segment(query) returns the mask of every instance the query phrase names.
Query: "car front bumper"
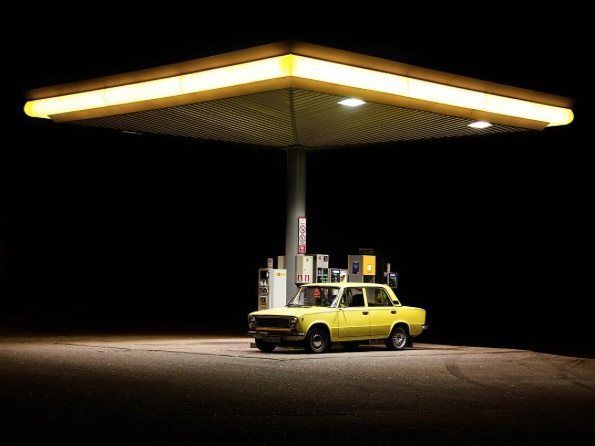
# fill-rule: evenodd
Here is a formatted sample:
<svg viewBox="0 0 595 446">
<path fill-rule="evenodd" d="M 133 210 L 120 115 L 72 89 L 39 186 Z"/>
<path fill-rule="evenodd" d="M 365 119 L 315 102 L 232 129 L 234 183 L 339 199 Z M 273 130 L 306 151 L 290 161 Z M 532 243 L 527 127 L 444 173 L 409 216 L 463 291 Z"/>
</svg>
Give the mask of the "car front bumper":
<svg viewBox="0 0 595 446">
<path fill-rule="evenodd" d="M 249 331 L 247 335 L 254 337 L 254 339 L 264 339 L 270 337 L 279 337 L 281 340 L 281 344 L 286 343 L 299 342 L 304 340 L 306 335 L 305 333 L 291 332 L 267 331 L 265 330 L 260 330 L 256 331 Z"/>
</svg>

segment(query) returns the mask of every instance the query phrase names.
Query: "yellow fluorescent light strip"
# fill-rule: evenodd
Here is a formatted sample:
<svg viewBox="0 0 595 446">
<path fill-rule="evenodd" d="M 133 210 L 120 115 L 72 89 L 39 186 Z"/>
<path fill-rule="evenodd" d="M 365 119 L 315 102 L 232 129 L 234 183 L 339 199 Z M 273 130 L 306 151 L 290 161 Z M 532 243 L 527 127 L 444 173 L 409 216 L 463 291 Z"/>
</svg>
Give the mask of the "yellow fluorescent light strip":
<svg viewBox="0 0 595 446">
<path fill-rule="evenodd" d="M 48 118 L 52 115 L 71 112 L 164 98 L 234 86 L 260 81 L 282 78 L 290 75 L 291 55 L 276 57 L 188 74 L 126 85 L 30 101 L 25 104 L 25 113 L 33 117 Z"/>
<path fill-rule="evenodd" d="M 235 86 L 254 82 L 281 78 L 290 76 L 390 94 L 437 103 L 543 122 L 547 122 L 549 126 L 566 125 L 573 121 L 573 112 L 569 109 L 495 95 L 416 79 L 302 56 L 286 55 L 241 64 L 156 80 L 26 102 L 25 111 L 29 116 L 47 118 L 51 115 L 175 96 Z"/>
<path fill-rule="evenodd" d="M 302 78 L 332 83 L 350 87 L 364 89 L 432 102 L 509 116 L 545 122 L 550 126 L 569 124 L 573 119 L 573 110 L 495 95 L 387 73 L 299 56 L 293 56 L 295 60 L 293 64 L 292 76 Z"/>
</svg>

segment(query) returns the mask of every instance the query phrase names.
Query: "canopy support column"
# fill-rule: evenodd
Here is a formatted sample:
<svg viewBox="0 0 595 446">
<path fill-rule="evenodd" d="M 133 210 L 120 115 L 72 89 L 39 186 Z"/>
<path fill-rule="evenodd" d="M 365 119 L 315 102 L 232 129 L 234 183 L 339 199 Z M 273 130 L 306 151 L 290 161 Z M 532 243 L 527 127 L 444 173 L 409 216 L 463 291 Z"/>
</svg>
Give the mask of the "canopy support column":
<svg viewBox="0 0 595 446">
<path fill-rule="evenodd" d="M 300 146 L 287 148 L 287 192 L 286 227 L 285 250 L 285 266 L 287 270 L 287 301 L 292 298 L 297 290 L 295 283 L 295 257 L 298 253 L 298 218 L 306 216 L 306 170 L 307 166 L 306 149 Z"/>
</svg>

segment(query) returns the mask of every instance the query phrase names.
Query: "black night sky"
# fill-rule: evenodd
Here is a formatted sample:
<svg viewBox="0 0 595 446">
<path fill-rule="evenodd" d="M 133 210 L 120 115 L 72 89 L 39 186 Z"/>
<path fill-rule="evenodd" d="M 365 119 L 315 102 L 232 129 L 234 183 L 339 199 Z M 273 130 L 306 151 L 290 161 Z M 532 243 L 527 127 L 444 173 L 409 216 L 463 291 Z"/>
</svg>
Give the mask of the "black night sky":
<svg viewBox="0 0 595 446">
<path fill-rule="evenodd" d="M 361 247 L 374 248 L 380 259 L 391 262 L 400 274 L 400 294 L 403 302 L 428 308 L 431 326 L 428 338 L 449 342 L 481 343 L 563 349 L 591 348 L 589 275 L 587 264 L 592 238 L 592 170 L 586 133 L 585 87 L 579 76 L 586 62 L 580 55 L 581 27 L 571 15 L 558 11 L 549 17 L 511 14 L 487 22 L 483 12 L 459 21 L 431 22 L 415 15 L 412 19 L 367 17 L 358 12 L 313 20 L 305 9 L 280 20 L 249 20 L 239 11 L 231 19 L 217 14 L 180 18 L 107 15 L 78 20 L 41 10 L 24 14 L 24 26 L 34 38 L 10 44 L 13 108 L 2 148 L 0 323 L 59 329 L 102 328 L 130 329 L 223 327 L 244 330 L 245 315 L 256 306 L 256 273 L 267 257 L 282 254 L 284 243 L 285 183 L 285 154 L 281 151 L 160 136 L 126 134 L 26 118 L 22 111 L 26 89 L 160 65 L 291 38 L 575 98 L 575 120 L 570 126 L 537 132 L 419 142 L 360 149 L 314 152 L 308 158 L 309 251 L 329 253 L 334 264 L 346 265 L 346 256 Z"/>
</svg>

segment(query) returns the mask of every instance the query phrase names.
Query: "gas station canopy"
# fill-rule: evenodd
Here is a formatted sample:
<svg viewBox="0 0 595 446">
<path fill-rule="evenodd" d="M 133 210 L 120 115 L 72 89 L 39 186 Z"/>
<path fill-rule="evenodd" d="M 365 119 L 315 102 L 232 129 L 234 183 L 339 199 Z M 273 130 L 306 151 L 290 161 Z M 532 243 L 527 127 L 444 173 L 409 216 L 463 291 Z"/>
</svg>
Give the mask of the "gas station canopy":
<svg viewBox="0 0 595 446">
<path fill-rule="evenodd" d="M 426 69 L 365 55 L 299 42 L 281 42 L 165 66 L 68 84 L 36 89 L 29 92 L 25 109 L 29 116 L 79 124 L 139 132 L 155 133 L 285 148 L 295 146 L 311 149 L 420 139 L 508 132 L 569 124 L 573 119 L 570 100 L 562 97 Z"/>
<path fill-rule="evenodd" d="M 306 215 L 306 152 L 311 149 L 363 145 L 386 142 L 531 130 L 569 124 L 573 119 L 570 99 L 426 69 L 360 54 L 299 42 L 280 42 L 176 64 L 68 84 L 36 89 L 29 92 L 25 112 L 32 117 L 128 131 L 175 135 L 202 139 L 227 141 L 287 149 L 287 194 L 285 267 L 290 277 L 295 272 L 299 241 L 298 220 Z M 286 296 L 290 298 L 297 289 L 291 278 L 287 283 Z"/>
</svg>

